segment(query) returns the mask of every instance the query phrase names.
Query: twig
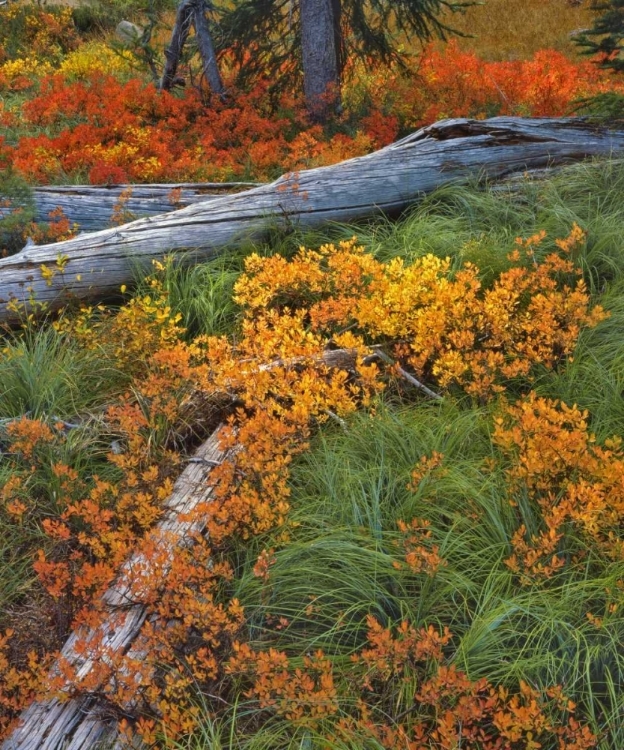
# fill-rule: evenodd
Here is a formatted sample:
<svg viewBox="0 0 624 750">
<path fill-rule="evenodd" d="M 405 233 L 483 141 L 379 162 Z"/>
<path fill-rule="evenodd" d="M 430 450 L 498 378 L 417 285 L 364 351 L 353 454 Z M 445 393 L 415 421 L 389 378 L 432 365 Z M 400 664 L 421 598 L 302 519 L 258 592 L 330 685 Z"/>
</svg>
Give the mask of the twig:
<svg viewBox="0 0 624 750">
<path fill-rule="evenodd" d="M 187 459 L 187 463 L 191 463 L 208 465 L 214 467 L 219 466 L 222 462 L 210 460 L 202 457 L 192 457 Z"/>
<path fill-rule="evenodd" d="M 79 423 L 75 423 L 66 421 L 54 415 L 51 415 L 51 419 L 53 420 L 55 424 L 61 424 L 63 428 L 67 430 L 76 429 L 82 427 L 83 425 Z"/>
<path fill-rule="evenodd" d="M 405 370 L 399 365 L 381 349 L 377 347 L 373 347 L 375 354 L 383 361 L 391 365 L 396 369 L 397 373 L 407 381 L 422 391 L 431 398 L 438 400 L 443 400 L 443 397 L 430 389 Z"/>
<path fill-rule="evenodd" d="M 341 426 L 344 431 L 348 433 L 348 428 L 345 420 L 338 416 L 336 413 L 329 409 L 326 409 L 326 413 Z"/>
</svg>

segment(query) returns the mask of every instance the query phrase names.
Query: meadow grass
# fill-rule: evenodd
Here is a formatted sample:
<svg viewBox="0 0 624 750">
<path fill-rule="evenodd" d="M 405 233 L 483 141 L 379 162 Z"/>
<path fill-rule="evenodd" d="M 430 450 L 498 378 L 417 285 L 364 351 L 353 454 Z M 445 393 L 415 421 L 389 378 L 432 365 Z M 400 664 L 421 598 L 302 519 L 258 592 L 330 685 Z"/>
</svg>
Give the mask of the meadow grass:
<svg viewBox="0 0 624 750">
<path fill-rule="evenodd" d="M 473 52 L 487 60 L 506 60 L 529 59 L 537 52 L 544 49 L 554 49 L 572 57 L 579 55 L 579 48 L 574 44 L 573 37 L 574 32 L 592 27 L 595 16 L 590 7 L 591 3 L 587 0 L 575 4 L 566 0 L 486 0 L 466 9 L 461 13 L 446 13 L 443 17 L 448 25 L 466 35 L 457 40 L 461 49 Z"/>
<path fill-rule="evenodd" d="M 486 470 L 483 462 L 492 452 L 487 411 L 447 403 L 404 406 L 379 404 L 376 416 L 358 415 L 349 421 L 348 433 L 333 429 L 318 435 L 310 451 L 298 460 L 292 476 L 293 502 L 291 540 L 284 546 L 275 538 L 255 540 L 234 591 L 246 609 L 252 646 L 284 650 L 293 657 L 321 649 L 332 658 L 337 674 L 352 654 L 366 645 L 365 617 L 370 614 L 386 626 L 406 619 L 416 626 L 450 627 L 454 635 L 452 661 L 473 679 L 485 677 L 494 684 L 517 685 L 520 679 L 540 688 L 560 683 L 603 738 L 598 747 L 616 750 L 624 739 L 620 718 L 624 683 L 624 622 L 620 615 L 612 616 L 602 630 L 593 626 L 585 615 L 604 607 L 605 590 L 622 578 L 624 567 L 620 562 L 597 571 L 589 563 L 585 575 L 557 578 L 551 585 L 519 588 L 504 561 L 511 551 L 510 538 L 516 523 L 501 471 Z M 186 747 L 274 748 L 359 746 L 328 742 L 326 734 L 307 731 L 281 720 L 271 721 L 246 735 L 239 730 L 253 723 L 254 705 L 239 695 L 234 714 L 211 721 L 187 743 Z M 395 568 L 399 543 L 396 521 L 415 517 L 428 519 L 446 564 L 433 578 Z M 407 489 L 410 472 L 421 456 L 435 450 L 445 453 L 445 475 L 421 485 L 416 493 Z M 250 570 L 261 545 L 277 548 L 269 586 L 263 586 Z M 281 618 L 289 624 L 279 631 L 267 624 Z M 407 685 L 403 700 L 409 706 L 411 686 Z M 234 722 L 238 728 L 234 739 L 230 736 Z M 205 743 L 208 727 L 212 743 Z"/>
<path fill-rule="evenodd" d="M 378 402 L 375 415 L 361 414 L 349 419 L 346 432 L 333 423 L 324 427 L 293 467 L 289 543 L 282 544 L 278 535 L 255 538 L 239 549 L 234 593 L 247 610 L 247 638 L 257 647 L 282 649 L 295 658 L 322 648 L 338 671 L 366 641 L 366 616 L 372 614 L 385 625 L 407 619 L 415 625 L 448 626 L 454 635 L 450 660 L 472 678 L 512 687 L 522 680 L 537 687 L 561 684 L 598 735 L 600 750 L 616 750 L 624 746 L 624 618 L 616 611 L 598 629 L 586 615 L 605 613 L 606 595 L 624 577 L 624 564 L 588 559 L 582 569 L 554 576 L 547 586 L 519 587 L 505 561 L 512 552 L 511 539 L 520 518 L 530 530 L 539 528 L 534 508 L 526 503 L 511 507 L 503 463 L 493 470 L 488 462 L 495 453 L 490 434 L 499 405 L 479 406 L 467 399 L 447 396 L 443 403 L 417 402 L 406 392 Z M 279 250 L 289 255 L 302 243 L 309 247 L 355 236 L 382 261 L 401 256 L 409 261 L 428 253 L 451 257 L 456 268 L 468 260 L 480 266 L 486 285 L 507 266 L 506 253 L 514 248 L 514 238 L 548 230 L 539 254 L 553 251 L 555 238 L 566 237 L 575 221 L 587 232 L 587 242 L 575 254 L 595 301 L 605 306 L 611 316 L 596 328 L 582 332 L 573 359 L 554 370 L 539 373 L 534 387 L 540 394 L 588 409 L 590 423 L 599 440 L 624 433 L 624 302 L 624 170 L 620 161 L 575 166 L 546 181 L 528 179 L 511 189 L 455 185 L 438 190 L 398 222 L 378 220 L 354 226 L 334 226 L 318 235 L 282 237 Z M 372 739 L 359 737 L 346 744 L 338 736 L 302 728 L 276 718 L 258 726 L 256 706 L 240 693 L 219 719 L 207 712 L 204 725 L 178 746 L 188 748 L 377 748 Z M 399 520 L 427 518 L 446 564 L 433 578 L 396 568 Z M 443 452 L 445 473 L 420 483 L 416 492 L 408 488 L 410 473 L 421 456 Z M 253 566 L 261 549 L 277 549 L 268 587 L 253 575 Z M 229 309 L 229 283 L 208 288 L 206 309 Z M 181 284 L 176 289 L 178 309 L 188 310 L 199 289 Z M 220 325 L 218 316 L 202 324 L 207 332 Z M 289 624 L 278 631 L 273 624 L 281 617 Z M 222 266 L 207 264 L 221 280 Z M 264 253 L 273 252 L 269 245 L 255 248 Z M 402 700 L 409 702 L 409 686 Z"/>
<path fill-rule="evenodd" d="M 441 404 L 417 399 L 406 389 L 379 400 L 374 414 L 355 414 L 344 429 L 331 422 L 315 436 L 310 450 L 296 460 L 291 477 L 292 507 L 287 545 L 274 533 L 248 540 L 236 551 L 233 591 L 247 611 L 246 637 L 257 647 L 283 649 L 295 659 L 321 648 L 333 660 L 337 673 L 366 642 L 366 616 L 372 614 L 385 625 L 407 619 L 414 625 L 448 626 L 454 635 L 448 658 L 473 679 L 484 677 L 496 684 L 562 685 L 600 737 L 600 750 L 619 750 L 624 744 L 621 716 L 624 681 L 624 620 L 619 612 L 610 614 L 603 628 L 596 628 L 586 613 L 604 614 L 607 591 L 624 579 L 624 564 L 592 560 L 572 575 L 557 574 L 547 586 L 518 587 L 506 562 L 519 517 L 529 529 L 538 527 L 534 509 L 527 503 L 511 507 L 503 462 L 493 468 L 492 419 L 499 405 L 484 406 L 450 393 Z M 401 256 L 408 262 L 427 253 L 451 257 L 455 269 L 468 260 L 480 266 L 486 285 L 505 267 L 516 236 L 528 236 L 543 228 L 549 232 L 539 251 L 543 255 L 578 222 L 587 232 L 587 241 L 576 255 L 594 298 L 612 314 L 599 327 L 582 332 L 573 360 L 553 371 L 537 373 L 536 391 L 589 409 L 591 426 L 600 440 L 623 433 L 624 327 L 624 170 L 620 161 L 573 166 L 548 181 L 526 180 L 507 190 L 498 186 L 450 185 L 431 195 L 398 221 L 376 220 L 353 226 L 334 225 L 316 233 L 292 232 L 190 268 L 168 263 L 163 279 L 174 309 L 182 313 L 188 336 L 236 333 L 241 312 L 232 301 L 232 288 L 249 252 L 293 254 L 300 245 L 310 247 L 355 236 L 382 261 Z M 87 418 L 116 396 L 125 384 L 104 351 L 90 352 L 47 326 L 5 335 L 0 363 L 0 444 L 3 424 L 21 415 L 69 421 L 86 414 L 84 427 L 69 431 L 62 459 L 85 475 L 101 469 L 108 438 Z M 378 748 L 370 738 L 343 739 L 295 726 L 280 718 L 258 723 L 257 707 L 243 694 L 232 695 L 229 708 L 218 717 L 210 713 L 210 696 L 196 696 L 205 717 L 197 732 L 178 744 L 189 749 Z M 32 580 L 29 554 L 44 539 L 28 538 L 9 526 L 0 529 L 0 610 L 10 612 L 27 597 Z M 432 577 L 395 567 L 401 544 L 398 521 L 426 518 L 446 564 Z M 444 472 L 421 481 L 416 491 L 408 488 L 411 472 L 423 454 L 444 453 Z M 268 587 L 252 573 L 261 549 L 277 549 Z M 41 470 L 31 481 L 38 483 L 38 496 L 53 509 L 53 478 Z M 411 685 L 396 700 L 409 705 Z M 288 624 L 278 631 L 272 624 L 282 616 Z M 7 470 L 0 459 L 0 485 Z"/>
</svg>

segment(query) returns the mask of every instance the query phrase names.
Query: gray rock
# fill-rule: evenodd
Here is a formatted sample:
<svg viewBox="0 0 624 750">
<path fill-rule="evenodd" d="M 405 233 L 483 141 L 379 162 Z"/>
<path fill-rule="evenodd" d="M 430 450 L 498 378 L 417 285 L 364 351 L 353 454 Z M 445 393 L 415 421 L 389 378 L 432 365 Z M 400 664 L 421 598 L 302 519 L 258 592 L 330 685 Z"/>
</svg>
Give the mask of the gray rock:
<svg viewBox="0 0 624 750">
<path fill-rule="evenodd" d="M 131 22 L 123 20 L 116 26 L 116 35 L 125 46 L 133 46 L 137 44 L 143 35 L 143 29 L 139 27 Z"/>
</svg>

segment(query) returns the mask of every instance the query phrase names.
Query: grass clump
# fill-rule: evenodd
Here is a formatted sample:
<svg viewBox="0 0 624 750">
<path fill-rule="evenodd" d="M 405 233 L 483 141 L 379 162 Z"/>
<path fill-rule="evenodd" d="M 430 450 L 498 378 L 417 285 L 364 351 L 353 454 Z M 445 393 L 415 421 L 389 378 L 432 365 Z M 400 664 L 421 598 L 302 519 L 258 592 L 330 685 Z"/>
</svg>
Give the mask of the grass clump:
<svg viewBox="0 0 624 750">
<path fill-rule="evenodd" d="M 467 731 L 499 732 L 473 747 L 483 750 L 504 733 L 493 717 L 535 705 L 534 728 L 516 728 L 523 742 L 542 718 L 537 740 L 548 750 L 573 744 L 615 750 L 624 738 L 618 722 L 624 673 L 620 583 L 624 576 L 617 529 L 621 449 L 607 438 L 621 434 L 620 351 L 622 264 L 622 168 L 616 163 L 567 170 L 550 182 L 528 179 L 508 189 L 453 185 L 430 196 L 401 221 L 330 227 L 323 234 L 274 236 L 271 243 L 191 268 L 164 262 L 119 309 L 70 312 L 52 327 L 25 330 L 5 338 L 0 374 L 7 387 L 0 400 L 5 535 L 12 545 L 0 550 L 5 571 L 7 627 L 39 596 L 39 616 L 57 618 L 59 642 L 67 631 L 69 593 L 52 574 L 64 569 L 63 549 L 72 549 L 74 591 L 98 590 L 91 570 L 102 571 L 104 583 L 158 515 L 158 503 L 200 436 L 228 416 L 242 446 L 233 471 L 220 474 L 206 533 L 187 549 L 158 594 L 158 613 L 175 640 L 169 652 L 158 650 L 159 670 L 172 661 L 169 738 L 158 738 L 157 720 L 137 726 L 151 742 L 193 748 L 395 747 L 399 736 L 433 743 L 446 711 L 469 748 Z M 448 276 L 434 275 L 431 287 L 447 293 L 466 260 L 480 267 L 478 302 L 517 261 L 506 258 L 518 238 L 549 231 L 517 270 L 538 268 L 576 222 L 587 233 L 571 249 L 594 297 L 612 316 L 580 335 L 572 361 L 536 362 L 524 375 L 500 381 L 504 396 L 444 386 L 432 364 L 414 373 L 444 393 L 442 401 L 426 401 L 388 370 L 383 378 L 362 364 L 337 379 L 313 362 L 320 346 L 382 346 L 413 371 L 387 327 L 379 339 L 375 318 L 359 323 L 348 295 L 349 284 L 363 268 L 366 305 L 386 286 L 394 295 L 409 268 L 437 268 L 437 258 L 450 258 Z M 527 428 L 532 413 L 561 450 L 539 474 L 527 456 L 548 454 L 541 430 Z M 47 557 L 38 580 L 29 572 L 28 558 L 39 547 Z M 590 518 L 573 502 L 582 489 L 590 504 L 604 501 Z M 351 242 L 314 254 L 315 247 L 358 235 L 368 254 Z M 455 721 L 463 700 L 473 712 L 459 730 Z M 557 686 L 578 706 L 575 713 L 550 689 Z M 95 507 L 106 521 L 102 538 L 92 522 Z M 556 287 L 576 283 L 563 265 Z M 402 323 L 390 305 L 383 325 Z M 551 550 L 540 535 L 552 529 L 557 539 Z M 476 704 L 485 706 L 480 726 L 472 724 Z M 202 717 L 195 733 L 186 731 L 196 716 Z M 194 689 L 198 706 L 187 704 Z"/>
</svg>

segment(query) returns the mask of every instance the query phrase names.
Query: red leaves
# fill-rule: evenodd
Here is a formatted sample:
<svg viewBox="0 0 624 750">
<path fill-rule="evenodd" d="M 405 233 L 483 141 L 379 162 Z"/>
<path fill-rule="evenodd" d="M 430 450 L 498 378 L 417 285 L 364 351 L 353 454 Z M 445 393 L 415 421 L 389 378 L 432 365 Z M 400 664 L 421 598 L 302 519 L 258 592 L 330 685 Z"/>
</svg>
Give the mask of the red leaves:
<svg viewBox="0 0 624 750">
<path fill-rule="evenodd" d="M 540 50 L 529 60 L 521 60 L 489 62 L 481 59 L 471 52 L 462 52 L 456 41 L 452 40 L 442 48 L 436 45 L 429 46 L 420 58 L 414 57 L 410 72 L 362 69 L 360 62 L 353 62 L 347 72 L 348 81 L 344 95 L 345 104 L 358 108 L 362 99 L 370 101 L 368 117 L 362 121 L 365 131 L 375 139 L 377 146 L 384 145 L 393 139 L 396 130 L 406 131 L 447 117 L 470 117 L 483 118 L 498 115 L 544 116 L 560 116 L 568 113 L 575 100 L 608 91 L 623 91 L 622 83 L 600 71 L 592 61 L 574 61 L 554 50 Z"/>
<path fill-rule="evenodd" d="M 223 180 L 234 177 L 268 180 L 288 169 L 294 170 L 334 163 L 382 147 L 408 131 L 441 118 L 463 116 L 487 117 L 496 114 L 554 116 L 566 114 L 575 99 L 623 87 L 588 61 L 574 62 L 557 52 L 545 49 L 528 61 L 486 62 L 450 43 L 441 51 L 431 46 L 413 65 L 416 75 L 404 71 L 360 70 L 357 62 L 347 66 L 343 96 L 348 109 L 338 132 L 325 132 L 318 126 L 309 126 L 302 103 L 284 92 L 278 110 L 289 115 L 276 115 L 267 82 L 259 81 L 251 92 L 235 92 L 226 104 L 215 99 L 208 108 L 197 91 L 189 86 L 181 96 L 159 91 L 138 79 L 123 82 L 95 70 L 85 80 L 71 81 L 58 74 L 44 79 L 39 92 L 21 106 L 21 121 L 53 131 L 51 135 L 24 136 L 8 154 L 17 170 L 30 179 L 46 183 L 63 176 L 88 173 L 92 183 L 147 182 L 185 180 Z"/>
</svg>

